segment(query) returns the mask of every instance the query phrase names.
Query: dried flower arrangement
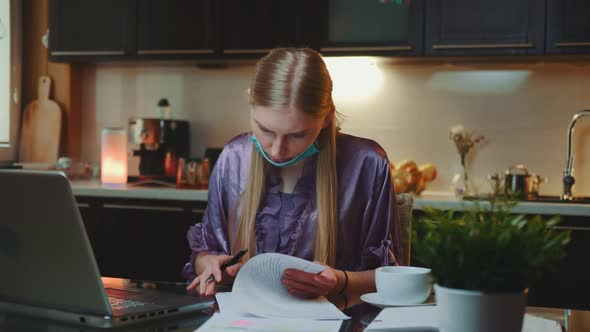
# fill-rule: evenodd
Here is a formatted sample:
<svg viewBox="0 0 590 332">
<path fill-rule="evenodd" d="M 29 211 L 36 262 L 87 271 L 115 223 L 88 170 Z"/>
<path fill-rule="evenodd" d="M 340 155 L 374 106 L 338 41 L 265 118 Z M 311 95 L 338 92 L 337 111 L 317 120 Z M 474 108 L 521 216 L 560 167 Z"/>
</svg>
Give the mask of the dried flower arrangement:
<svg viewBox="0 0 590 332">
<path fill-rule="evenodd" d="M 469 180 L 466 165 L 466 157 L 469 151 L 473 149 L 476 144 L 485 142 L 485 137 L 481 135 L 475 135 L 472 131 L 468 130 L 461 124 L 451 127 L 450 132 L 450 138 L 454 143 L 460 156 L 462 169 L 462 179 L 453 179 L 454 183 L 458 180 L 462 180 L 465 187 L 455 188 L 456 194 L 462 195 L 469 191 Z"/>
</svg>

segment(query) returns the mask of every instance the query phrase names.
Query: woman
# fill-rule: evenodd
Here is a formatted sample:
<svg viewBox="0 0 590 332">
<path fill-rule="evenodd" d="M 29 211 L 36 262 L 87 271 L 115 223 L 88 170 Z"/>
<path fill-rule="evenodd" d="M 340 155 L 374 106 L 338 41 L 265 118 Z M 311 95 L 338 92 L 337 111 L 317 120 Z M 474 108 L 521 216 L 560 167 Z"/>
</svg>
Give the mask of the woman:
<svg viewBox="0 0 590 332">
<path fill-rule="evenodd" d="M 362 294 L 375 291 L 374 268 L 384 265 L 401 263 L 398 236 L 399 224 L 387 155 L 375 141 L 338 133 L 335 108 L 332 99 L 332 82 L 322 57 L 311 49 L 275 49 L 259 61 L 249 90 L 252 132 L 237 136 L 226 145 L 215 166 L 209 185 L 209 203 L 202 223 L 192 226 L 187 236 L 193 253 L 182 274 L 191 282 L 187 289 L 197 289 L 201 295 L 213 295 L 215 283 L 235 277 L 242 263 L 228 267 L 223 277 L 219 266 L 243 248 L 249 249 L 242 262 L 256 254 L 267 252 L 278 252 L 320 262 L 328 267 L 317 276 L 297 270 L 286 270 L 282 280 L 292 295 L 307 298 L 321 296 Z M 214 282 L 204 282 L 212 273 Z"/>
</svg>

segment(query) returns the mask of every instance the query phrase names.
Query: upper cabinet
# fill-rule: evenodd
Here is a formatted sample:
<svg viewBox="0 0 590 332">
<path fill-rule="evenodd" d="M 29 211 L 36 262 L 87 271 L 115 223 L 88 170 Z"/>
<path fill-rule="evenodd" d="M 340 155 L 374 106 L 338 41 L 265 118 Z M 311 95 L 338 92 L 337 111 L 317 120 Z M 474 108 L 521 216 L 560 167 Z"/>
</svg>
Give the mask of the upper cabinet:
<svg viewBox="0 0 590 332">
<path fill-rule="evenodd" d="M 298 23 L 297 19 L 298 1 L 286 0 L 223 0 L 223 55 L 243 54 L 250 54 L 259 55 L 267 53 L 271 49 L 277 47 L 289 47 L 298 46 Z"/>
<path fill-rule="evenodd" d="M 137 55 L 143 56 L 176 55 L 174 56 L 211 55 L 218 51 L 219 45 L 218 10 L 214 0 L 138 0 L 137 6 Z"/>
<path fill-rule="evenodd" d="M 425 36 L 425 54 L 430 55 L 494 55 L 509 54 L 514 55 L 543 54 L 544 48 L 545 13 L 545 0 L 498 0 L 494 1 L 484 0 L 426 0 Z"/>
<path fill-rule="evenodd" d="M 586 0 L 548 0 L 547 5 L 547 33 L 546 52 L 550 54 L 563 54 L 590 53 L 590 1 Z"/>
<path fill-rule="evenodd" d="M 219 51 L 220 27 L 217 1 L 212 0 L 50 0 L 49 13 L 50 39 L 50 59 L 54 61 L 81 61 L 139 59 L 167 59 L 208 57 Z"/>
<path fill-rule="evenodd" d="M 51 0 L 50 5 L 49 17 L 50 35 L 50 55 L 51 59 L 62 58 L 80 58 L 101 56 L 114 57 L 121 56 L 132 53 L 135 47 L 135 1 L 129 0 Z"/>
<path fill-rule="evenodd" d="M 260 57 L 274 47 L 310 47 L 328 55 L 435 56 L 528 55 L 590 53 L 590 2 L 585 0 L 350 0 L 50 0 L 50 60 L 55 61 L 79 61 L 173 59 L 211 59 Z"/>
<path fill-rule="evenodd" d="M 322 19 L 319 24 L 321 34 L 320 51 L 325 54 L 357 54 L 361 52 L 365 54 L 396 55 L 418 55 L 422 53 L 423 17 L 423 0 L 404 1 L 384 0 L 361 1 L 355 0 L 320 0 L 315 7 L 320 10 Z"/>
</svg>

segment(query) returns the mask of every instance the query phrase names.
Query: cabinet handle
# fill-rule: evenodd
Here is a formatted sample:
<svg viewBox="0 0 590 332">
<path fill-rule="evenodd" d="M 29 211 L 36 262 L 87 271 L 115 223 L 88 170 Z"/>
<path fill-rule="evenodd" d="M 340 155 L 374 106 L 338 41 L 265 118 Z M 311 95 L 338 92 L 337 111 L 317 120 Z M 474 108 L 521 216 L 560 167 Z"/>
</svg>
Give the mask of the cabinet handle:
<svg viewBox="0 0 590 332">
<path fill-rule="evenodd" d="M 180 54 L 212 54 L 216 52 L 212 49 L 175 49 L 173 50 L 138 50 L 138 54 L 141 55 L 159 55 Z"/>
<path fill-rule="evenodd" d="M 90 206 L 90 204 L 88 203 L 77 203 L 78 208 L 89 208 Z"/>
<path fill-rule="evenodd" d="M 192 209 L 191 212 L 194 213 L 205 213 L 206 210 L 204 209 Z"/>
<path fill-rule="evenodd" d="M 409 51 L 413 49 L 413 47 L 409 45 L 403 45 L 401 46 L 385 46 L 351 47 L 321 47 L 319 52 L 340 52 L 361 51 Z"/>
<path fill-rule="evenodd" d="M 268 49 L 264 48 L 266 49 L 227 49 L 223 50 L 223 53 L 226 54 L 248 54 L 267 53 L 269 52 L 273 49 Z"/>
<path fill-rule="evenodd" d="M 564 230 L 583 231 L 590 231 L 590 227 L 568 226 L 553 226 L 552 229 Z"/>
<path fill-rule="evenodd" d="M 53 51 L 52 50 L 51 55 L 58 56 L 85 56 L 104 55 L 123 55 L 126 53 L 123 51 Z"/>
<path fill-rule="evenodd" d="M 560 42 L 555 44 L 556 47 L 586 47 L 590 46 L 590 42 Z"/>
<path fill-rule="evenodd" d="M 491 49 L 514 48 L 532 48 L 535 46 L 531 43 L 509 43 L 505 44 L 436 44 L 432 45 L 432 49 L 439 49 L 443 50 L 448 49 Z"/>
<path fill-rule="evenodd" d="M 104 208 L 123 209 L 135 209 L 160 211 L 164 211 L 183 212 L 184 208 L 180 207 L 158 206 L 133 205 L 117 204 L 104 204 L 103 206 Z"/>
</svg>

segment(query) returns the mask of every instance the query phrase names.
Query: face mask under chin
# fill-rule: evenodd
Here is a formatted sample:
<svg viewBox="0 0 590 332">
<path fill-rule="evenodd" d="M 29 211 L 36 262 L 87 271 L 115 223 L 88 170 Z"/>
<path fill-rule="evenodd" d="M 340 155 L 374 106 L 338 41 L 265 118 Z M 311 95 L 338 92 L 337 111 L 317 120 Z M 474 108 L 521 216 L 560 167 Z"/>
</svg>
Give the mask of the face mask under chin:
<svg viewBox="0 0 590 332">
<path fill-rule="evenodd" d="M 306 150 L 297 156 L 285 162 L 279 163 L 275 162 L 265 153 L 260 144 L 258 140 L 254 134 L 252 134 L 251 139 L 255 147 L 262 156 L 268 162 L 272 165 L 278 167 L 285 167 L 293 165 L 298 162 L 304 159 L 312 156 L 319 153 L 319 149 L 317 145 L 317 140 L 312 143 Z"/>
</svg>

